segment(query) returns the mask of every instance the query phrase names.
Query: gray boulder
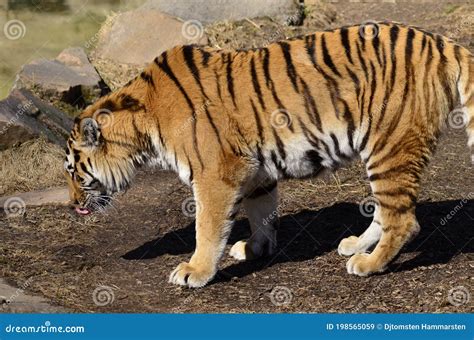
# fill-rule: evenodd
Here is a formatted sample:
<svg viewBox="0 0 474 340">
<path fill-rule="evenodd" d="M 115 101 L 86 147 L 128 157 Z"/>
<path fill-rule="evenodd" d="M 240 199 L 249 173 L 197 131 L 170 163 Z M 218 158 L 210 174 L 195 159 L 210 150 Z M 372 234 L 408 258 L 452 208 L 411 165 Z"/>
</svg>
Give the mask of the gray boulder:
<svg viewBox="0 0 474 340">
<path fill-rule="evenodd" d="M 72 119 L 68 117 L 62 112 L 49 105 L 24 88 L 20 90 L 13 90 L 8 97 L 0 102 L 0 151 L 15 145 L 40 136 L 46 136 L 50 141 L 64 146 L 73 124 Z"/>
<path fill-rule="evenodd" d="M 14 84 L 13 89 L 19 89 L 24 88 L 29 89 L 43 97 L 62 101 L 77 107 L 82 108 L 92 103 L 99 97 L 109 92 L 109 90 L 89 60 L 84 50 L 78 47 L 65 49 L 55 60 L 41 59 L 35 60 L 30 63 L 23 66 L 16 79 Z"/>
<path fill-rule="evenodd" d="M 204 24 L 212 23 L 217 21 L 230 20 L 239 20 L 247 18 L 264 17 L 266 16 L 271 17 L 279 21 L 293 24 L 298 23 L 302 20 L 302 11 L 296 0 L 197 0 L 149 0 L 140 8 L 159 10 L 170 15 L 178 17 L 184 20 L 196 20 Z"/>
<path fill-rule="evenodd" d="M 139 9 L 119 14 L 113 18 L 111 23 L 107 23 L 101 28 L 95 53 L 97 58 L 111 60 L 118 63 L 144 66 L 166 50 L 178 45 L 195 43 L 200 44 L 207 44 L 207 38 L 204 32 L 203 26 L 198 23 L 195 25 L 184 25 L 184 23 L 168 15 L 152 9 Z"/>
</svg>

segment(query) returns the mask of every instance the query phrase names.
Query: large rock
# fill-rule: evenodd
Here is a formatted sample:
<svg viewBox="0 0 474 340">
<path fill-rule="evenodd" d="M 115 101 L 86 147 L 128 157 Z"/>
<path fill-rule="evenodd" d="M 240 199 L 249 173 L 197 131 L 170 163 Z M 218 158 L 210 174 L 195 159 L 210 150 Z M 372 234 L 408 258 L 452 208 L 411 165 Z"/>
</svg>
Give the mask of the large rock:
<svg viewBox="0 0 474 340">
<path fill-rule="evenodd" d="M 186 24 L 168 15 L 155 10 L 145 9 L 138 9 L 119 14 L 113 18 L 111 23 L 106 23 L 100 31 L 96 52 L 96 57 L 103 59 L 108 59 L 123 64 L 128 64 L 144 66 L 166 50 L 178 45 L 195 43 L 202 44 L 207 44 L 207 38 L 203 30 L 203 26 L 197 23 Z"/>
<path fill-rule="evenodd" d="M 49 105 L 38 98 L 26 89 L 12 91 L 8 98 L 0 101 L 0 150 L 2 150 L 42 135 L 46 137 L 51 141 L 60 145 L 64 145 L 72 127 L 72 119 L 68 117 L 62 112 Z"/>
<path fill-rule="evenodd" d="M 40 95 L 55 100 L 60 100 L 77 107 L 82 108 L 92 103 L 99 97 L 109 92 L 109 90 L 89 60 L 84 50 L 78 47 L 65 49 L 55 60 L 41 59 L 35 60 L 28 64 L 25 64 L 17 76 L 13 89 L 19 89 L 24 88 L 32 90 Z"/>
<path fill-rule="evenodd" d="M 154 9 L 159 10 L 170 15 L 178 17 L 184 20 L 196 20 L 204 24 L 227 20 L 239 20 L 247 18 L 262 17 L 269 16 L 279 21 L 293 24 L 298 23 L 302 20 L 302 9 L 296 0 L 198 0 L 189 1 L 177 0 L 149 0 L 140 8 L 145 9 Z"/>
</svg>

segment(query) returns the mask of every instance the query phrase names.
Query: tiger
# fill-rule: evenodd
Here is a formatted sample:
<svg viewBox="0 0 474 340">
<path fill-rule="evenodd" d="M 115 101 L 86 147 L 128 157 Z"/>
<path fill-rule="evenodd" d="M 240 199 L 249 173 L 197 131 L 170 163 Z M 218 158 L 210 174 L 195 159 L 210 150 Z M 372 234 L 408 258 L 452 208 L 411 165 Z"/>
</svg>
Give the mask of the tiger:
<svg viewBox="0 0 474 340">
<path fill-rule="evenodd" d="M 341 239 L 337 250 L 340 255 L 349 257 L 346 267 L 348 273 L 360 276 L 383 272 L 400 251 L 420 230 L 415 211 L 422 173 L 434 152 L 438 141 L 452 112 L 461 112 L 474 163 L 474 57 L 468 50 L 445 37 L 416 27 L 393 22 L 372 22 L 318 32 L 272 43 L 260 48 L 233 50 L 194 45 L 177 46 L 156 57 L 135 79 L 86 108 L 76 119 L 66 146 L 65 174 L 67 178 L 72 206 L 81 214 L 104 211 L 115 194 L 128 188 L 137 169 L 149 164 L 174 171 L 192 190 L 196 206 L 196 247 L 189 261 L 180 263 L 169 275 L 169 283 L 195 288 L 207 285 L 215 276 L 239 208 L 243 206 L 249 221 L 251 236 L 234 244 L 228 254 L 240 262 L 275 255 L 277 248 L 278 210 L 278 180 L 313 178 L 358 159 L 364 164 L 376 204 L 372 222 L 362 234 Z"/>
</svg>

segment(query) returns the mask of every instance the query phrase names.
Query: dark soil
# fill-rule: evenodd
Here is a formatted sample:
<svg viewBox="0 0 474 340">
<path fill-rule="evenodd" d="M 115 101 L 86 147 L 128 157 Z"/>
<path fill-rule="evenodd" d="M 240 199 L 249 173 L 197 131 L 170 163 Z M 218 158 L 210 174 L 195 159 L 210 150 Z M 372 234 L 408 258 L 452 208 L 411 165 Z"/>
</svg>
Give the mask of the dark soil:
<svg viewBox="0 0 474 340">
<path fill-rule="evenodd" d="M 365 174 L 360 164 L 339 171 L 324 180 L 289 181 L 281 184 L 281 228 L 278 235 L 279 248 L 276 256 L 240 264 L 225 254 L 216 278 L 207 287 L 195 290 L 178 287 L 168 283 L 168 275 L 178 263 L 188 260 L 194 248 L 194 221 L 182 213 L 182 202 L 191 196 L 190 190 L 180 183 L 176 175 L 158 170 L 140 172 L 132 189 L 118 198 L 115 207 L 106 214 L 83 218 L 67 208 L 29 208 L 23 217 L 7 219 L 0 211 L 0 274 L 19 286 L 28 279 L 28 290 L 43 295 L 54 303 L 79 312 L 371 312 L 472 312 L 472 299 L 457 307 L 448 301 L 449 290 L 463 285 L 472 295 L 474 284 L 474 177 L 464 131 L 449 131 L 441 141 L 435 158 L 425 173 L 417 214 L 422 229 L 417 238 L 405 247 L 386 273 L 365 278 L 348 275 L 345 268 L 346 259 L 337 254 L 337 245 L 343 237 L 360 234 L 371 222 L 359 212 L 359 203 L 370 194 Z M 428 26 L 438 32 L 457 10 L 439 5 L 344 4 L 336 4 L 339 24 L 375 19 L 390 19 Z M 102 307 L 93 302 L 93 291 L 100 286 L 109 286 L 114 296 L 113 302 Z M 249 235 L 248 223 L 242 214 L 234 228 L 228 246 Z M 272 292 L 277 286 L 289 289 L 287 303 L 279 307 L 271 301 Z M 456 212 L 450 220 L 443 219 L 452 212 Z"/>
</svg>

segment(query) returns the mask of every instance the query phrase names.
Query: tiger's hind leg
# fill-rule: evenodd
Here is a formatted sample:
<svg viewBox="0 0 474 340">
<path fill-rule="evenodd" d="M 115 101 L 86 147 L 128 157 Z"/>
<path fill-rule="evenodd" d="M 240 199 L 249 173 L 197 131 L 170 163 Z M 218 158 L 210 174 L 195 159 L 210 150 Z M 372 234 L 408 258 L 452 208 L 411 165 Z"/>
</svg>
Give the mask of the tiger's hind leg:
<svg viewBox="0 0 474 340">
<path fill-rule="evenodd" d="M 386 148 L 371 159 L 367 159 L 367 169 L 372 190 L 377 203 L 377 220 L 381 227 L 381 237 L 371 254 L 361 253 L 353 255 L 347 263 L 347 273 L 364 276 L 385 270 L 390 261 L 394 259 L 404 245 L 418 233 L 420 227 L 416 219 L 415 212 L 416 199 L 418 194 L 420 177 L 422 171 L 428 160 L 431 150 L 419 137 L 411 137 L 404 135 L 404 142 L 400 142 L 394 147 Z"/>
<path fill-rule="evenodd" d="M 277 245 L 276 238 L 276 229 L 278 222 L 278 200 L 277 185 L 275 181 L 258 187 L 250 194 L 244 198 L 243 203 L 250 225 L 252 234 L 247 241 L 242 240 L 234 244 L 228 254 L 238 260 L 249 260 L 257 258 L 263 255 L 270 255 L 274 254 Z"/>
</svg>

